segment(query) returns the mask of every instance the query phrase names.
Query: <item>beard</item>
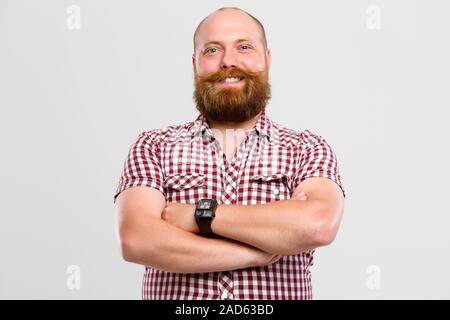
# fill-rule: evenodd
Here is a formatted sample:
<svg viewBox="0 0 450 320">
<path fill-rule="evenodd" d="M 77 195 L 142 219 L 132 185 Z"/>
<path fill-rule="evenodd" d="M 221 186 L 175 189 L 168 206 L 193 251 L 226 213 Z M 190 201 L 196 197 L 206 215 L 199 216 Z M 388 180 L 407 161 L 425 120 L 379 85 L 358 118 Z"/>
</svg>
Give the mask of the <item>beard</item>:
<svg viewBox="0 0 450 320">
<path fill-rule="evenodd" d="M 261 112 L 265 110 L 267 103 L 271 96 L 270 89 L 270 85 L 268 81 L 268 71 L 267 68 L 263 71 L 259 72 L 254 72 L 238 69 L 221 69 L 215 73 L 204 76 L 200 76 L 195 73 L 195 85 L 194 98 L 197 110 L 208 120 L 236 122 L 242 122 L 251 119 Z M 243 87 L 220 87 L 216 84 L 228 77 L 244 79 L 245 82 Z"/>
</svg>

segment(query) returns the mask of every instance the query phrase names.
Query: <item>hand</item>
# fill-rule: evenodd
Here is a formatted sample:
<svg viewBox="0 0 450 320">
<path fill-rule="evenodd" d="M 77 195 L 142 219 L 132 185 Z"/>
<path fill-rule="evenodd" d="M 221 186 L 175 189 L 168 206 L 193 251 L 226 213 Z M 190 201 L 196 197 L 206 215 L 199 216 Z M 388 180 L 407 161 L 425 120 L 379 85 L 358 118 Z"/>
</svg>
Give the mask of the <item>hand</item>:
<svg viewBox="0 0 450 320">
<path fill-rule="evenodd" d="M 265 263 L 262 264 L 264 265 L 270 265 L 276 262 L 282 258 L 282 255 L 277 254 L 273 254 L 265 253 L 269 256 L 266 257 L 270 260 L 267 261 L 266 259 Z"/>
<path fill-rule="evenodd" d="M 195 233 L 199 233 L 200 231 L 197 224 L 195 220 L 194 214 L 196 205 L 192 204 L 172 203 L 167 203 L 166 207 L 161 214 L 161 218 L 165 221 L 179 228 L 189 232 Z"/>
<path fill-rule="evenodd" d="M 296 200 L 301 200 L 299 201 L 307 200 L 307 196 L 305 192 L 301 191 L 303 192 L 297 193 L 299 194 L 294 193 L 291 198 L 291 199 Z"/>
<path fill-rule="evenodd" d="M 255 248 L 256 266 L 264 266 L 272 264 L 276 262 L 281 259 L 282 255 L 269 253 L 265 252 Z"/>
<path fill-rule="evenodd" d="M 282 255 L 270 253 L 268 253 L 259 249 L 255 247 L 244 244 L 237 242 L 247 253 L 245 254 L 247 255 L 250 262 L 251 263 L 247 266 L 250 267 L 264 266 L 269 265 L 276 262 L 282 258 Z"/>
</svg>

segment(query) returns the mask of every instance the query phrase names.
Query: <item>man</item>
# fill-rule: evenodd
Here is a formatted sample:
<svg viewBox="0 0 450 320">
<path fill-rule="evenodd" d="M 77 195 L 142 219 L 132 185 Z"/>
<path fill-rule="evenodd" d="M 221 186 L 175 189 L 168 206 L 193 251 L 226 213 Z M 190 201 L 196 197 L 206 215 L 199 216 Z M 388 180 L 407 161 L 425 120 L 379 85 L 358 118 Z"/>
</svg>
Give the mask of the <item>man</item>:
<svg viewBox="0 0 450 320">
<path fill-rule="evenodd" d="M 297 132 L 277 124 L 266 115 L 265 108 L 270 96 L 268 77 L 271 58 L 262 24 L 251 15 L 237 8 L 222 8 L 212 13 L 200 23 L 194 35 L 194 52 L 192 59 L 195 76 L 194 98 L 200 114 L 195 121 L 162 129 L 155 129 L 141 133 L 130 149 L 115 196 L 121 247 L 124 260 L 145 265 L 142 295 L 144 299 L 312 299 L 310 267 L 312 263 L 314 249 L 331 243 L 336 236 L 343 211 L 345 194 L 341 182 L 335 154 L 324 139 L 308 130 Z"/>
</svg>

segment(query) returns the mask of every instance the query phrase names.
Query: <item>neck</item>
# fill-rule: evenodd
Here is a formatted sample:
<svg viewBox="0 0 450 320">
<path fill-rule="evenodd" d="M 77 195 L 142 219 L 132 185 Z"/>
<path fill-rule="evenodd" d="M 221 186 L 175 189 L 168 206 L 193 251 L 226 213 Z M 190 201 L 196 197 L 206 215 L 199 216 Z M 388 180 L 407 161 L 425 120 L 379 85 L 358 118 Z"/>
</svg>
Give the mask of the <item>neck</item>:
<svg viewBox="0 0 450 320">
<path fill-rule="evenodd" d="M 207 120 L 207 121 L 211 129 L 213 129 L 221 131 L 225 131 L 230 129 L 235 130 L 240 130 L 238 129 L 245 131 L 254 127 L 255 127 L 256 124 L 261 114 L 261 112 L 254 117 L 242 122 L 221 121 Z"/>
<path fill-rule="evenodd" d="M 238 144 L 239 146 L 246 136 L 246 130 L 254 128 L 261 114 L 261 111 L 259 114 L 252 118 L 248 120 L 241 122 L 215 121 L 211 120 L 207 121 L 209 125 L 213 132 L 214 137 L 216 138 L 225 154 L 228 161 L 232 161 L 231 160 L 236 151 Z"/>
</svg>

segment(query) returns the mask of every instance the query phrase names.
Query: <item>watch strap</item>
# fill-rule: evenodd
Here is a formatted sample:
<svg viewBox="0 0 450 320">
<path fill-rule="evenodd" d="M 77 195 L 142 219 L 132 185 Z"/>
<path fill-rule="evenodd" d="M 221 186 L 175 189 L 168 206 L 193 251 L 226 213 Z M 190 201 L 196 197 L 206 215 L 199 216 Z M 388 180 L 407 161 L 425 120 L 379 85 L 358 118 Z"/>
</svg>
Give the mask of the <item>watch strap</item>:
<svg viewBox="0 0 450 320">
<path fill-rule="evenodd" d="M 195 212 L 195 219 L 200 230 L 200 234 L 207 235 L 214 235 L 214 234 L 211 228 L 212 221 L 215 216 L 215 212 L 218 204 L 216 200 L 212 199 L 201 199 L 197 204 Z M 209 201 L 209 207 L 207 208 L 202 205 L 205 201 Z M 207 215 L 203 214 L 208 211 L 211 213 Z"/>
<path fill-rule="evenodd" d="M 200 231 L 201 234 L 210 235 L 214 234 L 213 233 L 211 228 L 212 220 L 213 219 L 205 219 L 199 218 L 201 219 L 197 219 L 197 223 L 199 227 Z"/>
</svg>

